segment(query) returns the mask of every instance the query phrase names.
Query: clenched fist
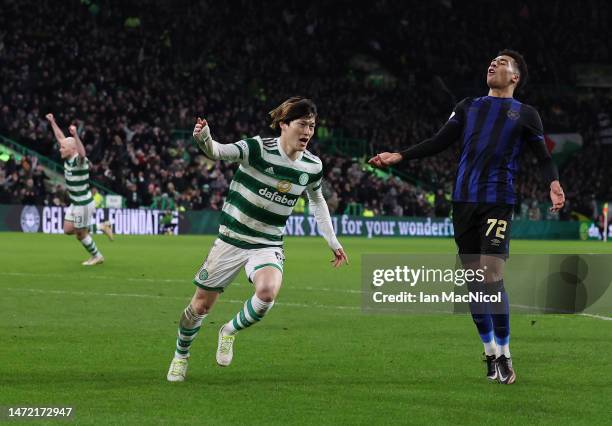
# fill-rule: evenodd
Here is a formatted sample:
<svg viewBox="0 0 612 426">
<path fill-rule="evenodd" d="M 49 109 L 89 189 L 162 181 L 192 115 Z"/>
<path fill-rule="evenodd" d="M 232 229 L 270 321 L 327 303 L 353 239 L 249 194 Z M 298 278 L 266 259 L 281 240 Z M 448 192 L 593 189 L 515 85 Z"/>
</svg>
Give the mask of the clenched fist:
<svg viewBox="0 0 612 426">
<path fill-rule="evenodd" d="M 193 136 L 196 141 L 203 142 L 207 142 L 210 137 L 210 130 L 206 120 L 198 117 L 193 132 Z"/>
</svg>

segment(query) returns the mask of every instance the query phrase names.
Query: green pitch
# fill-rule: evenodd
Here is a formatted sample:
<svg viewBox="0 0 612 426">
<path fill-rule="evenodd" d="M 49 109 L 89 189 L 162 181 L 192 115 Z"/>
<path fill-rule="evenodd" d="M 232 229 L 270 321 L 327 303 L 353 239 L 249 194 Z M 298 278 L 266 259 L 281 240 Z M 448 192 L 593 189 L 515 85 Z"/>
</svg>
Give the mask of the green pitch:
<svg viewBox="0 0 612 426">
<path fill-rule="evenodd" d="M 77 424 L 374 424 L 423 423 L 602 424 L 610 421 L 612 322 L 583 316 L 519 315 L 512 316 L 512 352 L 518 379 L 514 386 L 492 385 L 485 380 L 480 341 L 469 316 L 363 315 L 360 306 L 360 254 L 380 252 L 454 253 L 453 241 L 438 239 L 342 239 L 352 262 L 348 268 L 334 270 L 328 265 L 331 255 L 322 239 L 287 239 L 285 279 L 277 304 L 261 323 L 237 335 L 233 365 L 222 370 L 214 361 L 218 326 L 232 317 L 252 291 L 243 273 L 225 293 L 205 323 L 194 345 L 186 383 L 167 383 L 165 377 L 174 349 L 177 320 L 195 288 L 190 282 L 214 238 L 201 236 L 161 237 L 120 237 L 112 244 L 102 236 L 95 238 L 106 259 L 106 264 L 88 269 L 79 265 L 88 253 L 71 237 L 50 235 L 1 233 L 0 238 L 0 406 L 74 406 Z M 513 241 L 513 253 L 554 253 L 612 252 L 612 246 L 601 243 Z"/>
</svg>

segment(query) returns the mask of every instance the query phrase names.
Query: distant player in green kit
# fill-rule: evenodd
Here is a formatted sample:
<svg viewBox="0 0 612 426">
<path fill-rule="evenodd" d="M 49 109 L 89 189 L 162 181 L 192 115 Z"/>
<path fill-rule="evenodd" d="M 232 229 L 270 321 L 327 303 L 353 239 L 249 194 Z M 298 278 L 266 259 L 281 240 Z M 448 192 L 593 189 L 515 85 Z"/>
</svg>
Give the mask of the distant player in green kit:
<svg viewBox="0 0 612 426">
<path fill-rule="evenodd" d="M 66 137 L 55 121 L 53 114 L 48 113 L 46 117 L 52 127 L 56 139 L 58 143 L 61 157 L 64 161 L 64 171 L 67 189 L 71 202 L 64 220 L 64 233 L 68 235 L 75 235 L 80 242 L 90 255 L 89 259 L 85 260 L 81 265 L 91 266 L 103 263 L 105 259 L 94 242 L 90 232 L 95 233 L 98 226 L 94 223 L 93 216 L 95 212 L 95 206 L 90 189 L 89 176 L 89 164 L 84 147 L 80 140 L 75 126 L 71 125 L 69 129 L 72 136 Z M 110 223 L 106 222 L 100 225 L 100 229 L 110 240 L 114 239 Z"/>
<path fill-rule="evenodd" d="M 283 238 L 285 225 L 300 195 L 306 191 L 320 231 L 334 254 L 333 266 L 338 267 L 349 260 L 335 235 L 327 205 L 321 191 L 322 165 L 321 160 L 305 149 L 313 134 L 317 116 L 316 106 L 311 100 L 293 96 L 271 112 L 272 128 L 280 128 L 282 134 L 278 138 L 263 139 L 258 136 L 230 144 L 221 144 L 212 140 L 207 122 L 198 118 L 192 135 L 200 148 L 209 158 L 238 162 L 240 165 L 230 185 L 229 192 L 222 209 L 218 237 L 195 277 L 196 292 L 180 318 L 175 354 L 167 375 L 169 381 L 184 381 L 186 374 L 190 347 L 203 321 L 224 289 L 230 284 L 244 266 L 249 281 L 254 284 L 255 294 L 245 302 L 243 308 L 219 329 L 216 359 L 219 365 L 227 366 L 232 362 L 235 333 L 259 322 L 272 307 L 282 284 L 284 255 Z"/>
</svg>

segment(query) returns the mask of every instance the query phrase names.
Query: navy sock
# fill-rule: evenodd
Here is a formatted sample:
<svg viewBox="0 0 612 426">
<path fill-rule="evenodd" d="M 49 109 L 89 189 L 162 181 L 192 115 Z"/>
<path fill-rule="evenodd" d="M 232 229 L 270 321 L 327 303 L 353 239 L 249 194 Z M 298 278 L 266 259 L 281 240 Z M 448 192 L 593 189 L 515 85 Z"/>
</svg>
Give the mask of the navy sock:
<svg viewBox="0 0 612 426">
<path fill-rule="evenodd" d="M 508 296 L 505 290 L 503 280 L 486 284 L 487 293 L 492 296 L 501 295 L 501 300 L 495 303 L 491 302 L 489 303 L 493 326 L 494 335 L 496 344 L 499 349 L 498 356 L 503 354 L 510 358 L 509 345 L 510 334 L 509 307 L 509 303 Z"/>
<path fill-rule="evenodd" d="M 472 317 L 484 346 L 485 354 L 488 355 L 495 355 L 495 347 L 492 316 L 489 311 L 488 303 L 484 302 L 469 302 L 470 310 Z M 474 293 L 485 294 L 485 290 L 484 283 L 480 282 L 472 282 L 468 284 L 468 289 L 470 293 Z"/>
</svg>

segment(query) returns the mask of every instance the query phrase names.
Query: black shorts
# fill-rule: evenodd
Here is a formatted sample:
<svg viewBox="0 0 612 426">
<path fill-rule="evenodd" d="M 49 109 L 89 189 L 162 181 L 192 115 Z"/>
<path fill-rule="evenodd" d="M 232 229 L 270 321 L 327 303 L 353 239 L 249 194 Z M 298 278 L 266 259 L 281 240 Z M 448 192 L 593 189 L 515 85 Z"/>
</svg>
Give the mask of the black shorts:
<svg viewBox="0 0 612 426">
<path fill-rule="evenodd" d="M 454 236 L 460 254 L 482 254 L 503 255 L 505 259 L 509 253 L 510 232 L 514 206 L 507 204 L 481 203 L 453 202 L 453 214 Z"/>
</svg>

